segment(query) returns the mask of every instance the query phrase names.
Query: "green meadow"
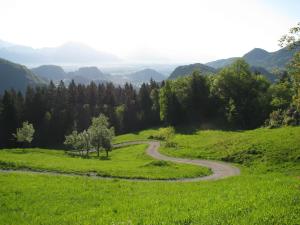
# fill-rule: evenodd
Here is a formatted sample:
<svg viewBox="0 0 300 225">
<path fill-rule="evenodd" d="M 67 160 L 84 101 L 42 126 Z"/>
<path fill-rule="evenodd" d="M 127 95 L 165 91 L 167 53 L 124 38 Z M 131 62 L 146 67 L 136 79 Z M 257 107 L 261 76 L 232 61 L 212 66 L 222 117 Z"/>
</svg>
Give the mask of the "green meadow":
<svg viewBox="0 0 300 225">
<path fill-rule="evenodd" d="M 300 191 L 299 164 L 300 146 L 299 142 L 300 132 L 299 128 L 288 127 L 276 129 L 259 129 L 241 132 L 213 131 L 198 130 L 190 134 L 178 131 L 172 139 L 178 146 L 171 148 L 163 147 L 159 150 L 164 154 L 180 157 L 193 158 L 204 158 L 220 160 L 231 162 L 241 168 L 241 175 L 220 180 L 185 183 L 181 182 L 147 181 L 126 181 L 119 179 L 105 180 L 92 177 L 78 177 L 43 174 L 34 174 L 19 172 L 0 173 L 0 225 L 30 224 L 34 225 L 41 224 L 113 224 L 134 224 L 164 225 L 175 224 L 179 225 L 194 224 L 250 224 L 289 224 L 295 225 L 300 223 Z M 67 156 L 63 151 L 32 149 L 1 150 L 0 155 L 2 167 L 10 165 L 35 169 L 85 173 L 93 170 L 113 176 L 133 177 L 137 172 L 145 178 L 157 178 L 194 176 L 198 173 L 196 169 L 187 165 L 167 163 L 165 167 L 155 161 L 145 154 L 146 145 L 136 145 L 113 150 L 110 154 L 110 160 L 100 160 L 93 156 L 89 159 Z M 115 142 L 139 140 L 146 140 L 157 131 L 153 129 L 133 134 L 129 134 L 116 137 Z M 208 172 L 201 168 L 197 168 L 203 172 Z"/>
<path fill-rule="evenodd" d="M 11 174 L 0 173 L 0 224 L 7 225 L 23 224 L 28 225 L 45 224 L 49 225 L 56 224 L 62 225 L 67 224 L 155 224 L 163 225 L 176 224 L 180 225 L 187 224 L 247 224 L 251 225 L 258 224 L 299 224 L 300 206 L 300 179 L 276 173 L 272 173 L 265 175 L 258 175 L 244 174 L 240 176 L 217 181 L 193 183 L 145 182 L 139 182 L 115 180 L 111 181 L 89 178 L 23 174 L 18 172 Z"/>
<path fill-rule="evenodd" d="M 130 178 L 159 179 L 172 179 L 190 177 L 195 177 L 207 175 L 211 173 L 209 169 L 193 165 L 181 164 L 156 160 L 147 155 L 145 152 L 147 145 L 143 144 L 144 145 L 135 145 L 128 147 L 124 147 L 113 150 L 110 154 L 108 159 L 103 156 L 99 158 L 96 157 L 96 153 L 91 154 L 91 158 L 82 158 L 78 156 L 72 156 L 61 150 L 33 149 L 8 149 L 0 150 L 0 168 L 13 169 L 28 169 L 38 171 L 50 171 L 80 174 L 95 174 L 99 176 L 109 177 Z"/>
</svg>

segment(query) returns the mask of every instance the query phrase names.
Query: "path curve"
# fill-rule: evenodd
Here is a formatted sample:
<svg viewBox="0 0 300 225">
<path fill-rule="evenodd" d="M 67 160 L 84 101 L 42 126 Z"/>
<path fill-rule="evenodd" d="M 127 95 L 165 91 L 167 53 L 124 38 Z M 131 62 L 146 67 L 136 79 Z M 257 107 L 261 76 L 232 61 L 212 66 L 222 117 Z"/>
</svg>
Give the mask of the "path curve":
<svg viewBox="0 0 300 225">
<path fill-rule="evenodd" d="M 188 159 L 172 157 L 160 154 L 158 150 L 160 146 L 160 142 L 156 141 L 130 141 L 132 142 L 127 142 L 116 144 L 115 143 L 114 148 L 117 148 L 131 145 L 142 144 L 147 144 L 149 145 L 146 151 L 147 154 L 152 157 L 159 160 L 169 161 L 177 163 L 182 163 L 189 164 L 206 167 L 212 170 L 212 174 L 207 176 L 191 178 L 166 179 L 152 179 L 134 178 L 112 177 L 102 177 L 92 173 L 88 174 L 82 174 L 70 173 L 55 171 L 48 171 L 42 170 L 38 171 L 25 169 L 0 169 L 0 172 L 7 172 L 5 173 L 14 172 L 32 173 L 39 174 L 61 175 L 66 176 L 82 176 L 91 177 L 99 179 L 119 179 L 133 181 L 153 181 L 176 182 L 192 182 L 208 180 L 217 180 L 232 176 L 236 176 L 240 174 L 240 170 L 236 167 L 228 163 L 218 161 L 208 160 Z"/>
<path fill-rule="evenodd" d="M 126 142 L 114 145 L 114 147 L 121 147 L 136 144 L 149 144 L 149 145 L 146 151 L 148 155 L 149 155 L 154 158 L 160 160 L 169 161 L 177 163 L 182 163 L 189 164 L 206 167 L 210 169 L 211 169 L 212 173 L 211 175 L 199 177 L 191 178 L 180 178 L 173 180 L 169 180 L 171 181 L 175 181 L 190 182 L 194 181 L 215 180 L 221 179 L 232 176 L 236 176 L 240 174 L 240 169 L 228 163 L 217 161 L 211 160 L 189 159 L 180 158 L 167 156 L 160 153 L 158 150 L 160 146 L 160 142 L 156 141 L 133 141 L 131 142 Z"/>
</svg>

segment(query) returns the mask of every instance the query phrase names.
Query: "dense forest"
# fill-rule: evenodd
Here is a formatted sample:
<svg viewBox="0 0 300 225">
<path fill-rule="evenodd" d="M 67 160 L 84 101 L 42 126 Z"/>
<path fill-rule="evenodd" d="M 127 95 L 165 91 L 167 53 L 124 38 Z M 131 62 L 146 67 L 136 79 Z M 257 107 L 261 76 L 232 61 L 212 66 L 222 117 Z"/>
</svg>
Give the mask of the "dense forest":
<svg viewBox="0 0 300 225">
<path fill-rule="evenodd" d="M 6 91 L 0 98 L 0 142 L 2 147 L 16 146 L 17 144 L 12 135 L 21 124 L 25 121 L 32 123 L 36 132 L 32 145 L 37 146 L 62 146 L 66 135 L 70 134 L 73 130 L 82 131 L 90 126 L 92 118 L 102 113 L 108 117 L 117 134 L 125 133 L 160 125 L 183 125 L 190 124 L 205 125 L 210 124 L 217 128 L 236 129 L 250 129 L 265 125 L 272 127 L 284 125 L 296 125 L 300 123 L 299 106 L 299 69 L 298 65 L 300 53 L 296 53 L 292 64 L 287 68 L 287 72 L 283 72 L 277 82 L 272 84 L 264 77 L 259 74 L 252 73 L 249 66 L 243 59 L 239 59 L 229 66 L 221 70 L 216 74 L 208 76 L 201 75 L 201 71 L 195 71 L 192 75 L 173 80 L 169 80 L 158 83 L 152 81 L 148 84 L 143 84 L 139 89 L 135 89 L 130 83 L 123 86 L 115 86 L 111 83 L 97 85 L 93 82 L 86 86 L 72 82 L 66 87 L 62 81 L 57 87 L 52 83 L 47 86 L 33 88 L 28 87 L 25 95 L 13 90 Z"/>
</svg>

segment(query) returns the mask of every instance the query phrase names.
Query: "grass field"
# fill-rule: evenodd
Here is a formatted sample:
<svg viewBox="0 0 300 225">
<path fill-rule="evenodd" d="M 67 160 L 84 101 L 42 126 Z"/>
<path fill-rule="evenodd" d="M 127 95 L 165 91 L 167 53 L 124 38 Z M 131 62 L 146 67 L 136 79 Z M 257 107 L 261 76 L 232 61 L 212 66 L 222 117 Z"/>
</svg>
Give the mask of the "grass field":
<svg viewBox="0 0 300 225">
<path fill-rule="evenodd" d="M 300 127 L 283 127 L 285 128 L 274 129 L 260 128 L 260 129 L 245 131 L 231 131 L 209 130 L 201 130 L 188 134 L 178 132 L 172 139 L 178 146 L 171 148 L 162 147 L 159 151 L 164 154 L 177 157 L 188 158 L 212 159 L 231 162 L 239 164 L 244 167 L 251 170 L 261 172 L 279 171 L 284 173 L 298 175 L 300 174 Z M 133 134 L 127 134 L 116 137 L 115 142 L 138 140 L 145 140 L 158 131 L 154 129 L 150 129 Z"/>
<path fill-rule="evenodd" d="M 265 128 L 240 132 L 216 131 L 199 131 L 194 134 L 189 135 L 183 134 L 176 134 L 173 140 L 177 143 L 178 147 L 174 148 L 162 148 L 160 151 L 165 154 L 179 157 L 190 158 L 198 158 L 222 160 L 240 164 L 252 170 L 260 172 L 280 171 L 289 174 L 300 175 L 300 127 L 285 127 L 278 129 L 269 129 Z"/>
<path fill-rule="evenodd" d="M 192 165 L 180 164 L 155 160 L 148 156 L 145 152 L 147 145 L 145 144 L 121 148 L 111 151 L 109 160 L 103 159 L 101 160 L 92 155 L 91 158 L 86 159 L 79 157 L 73 157 L 60 150 L 32 149 L 14 149 L 0 150 L 0 168 L 10 168 L 14 169 L 21 168 L 25 168 L 35 170 L 42 170 L 73 173 L 84 174 L 95 173 L 100 176 L 105 176 L 131 178 L 162 179 L 169 179 L 189 177 L 196 177 L 210 174 L 210 170 L 206 168 Z"/>
<path fill-rule="evenodd" d="M 176 224 L 180 225 L 189 224 L 237 224 L 259 224 L 299 224 L 300 206 L 300 180 L 279 174 L 257 175 L 245 175 L 212 182 L 188 183 L 142 182 L 97 180 L 90 178 L 51 176 L 47 175 L 33 175 L 14 173 L 16 174 L 0 174 L 0 225 L 29 224 L 33 225 L 40 224 L 48 225 L 57 224 L 63 225 L 68 224 L 119 224 L 157 224 Z"/>
<path fill-rule="evenodd" d="M 116 180 L 101 180 L 84 177 L 68 177 L 49 175 L 26 174 L 17 172 L 9 173 L 0 173 L 0 225 L 30 224 L 34 225 L 39 224 L 91 224 L 118 225 L 137 224 L 160 225 L 217 224 L 240 225 L 282 224 L 293 225 L 300 224 L 300 174 L 299 170 L 300 136 L 300 127 L 288 127 L 277 129 L 262 129 L 240 132 L 210 131 L 197 131 L 190 134 L 176 133 L 173 140 L 178 144 L 178 148 L 162 148 L 161 152 L 174 156 L 192 158 L 206 158 L 224 160 L 236 163 L 242 168 L 242 175 L 216 181 L 209 181 L 192 183 L 140 182 Z M 144 155 L 145 145 L 133 146 L 111 152 L 112 161 L 120 157 L 129 157 L 128 152 L 132 151 L 136 153 L 135 157 L 130 157 L 138 162 L 146 157 L 141 166 L 153 161 Z M 134 134 L 128 134 L 116 137 L 115 142 L 138 140 L 144 140 L 157 131 L 153 129 Z M 10 153 L 13 161 L 17 159 L 18 154 Z M 131 168 L 131 160 L 122 169 Z M 156 168 L 159 174 L 162 168 Z M 133 167 L 134 171 L 141 167 Z M 90 163 L 90 168 L 95 166 Z"/>
</svg>

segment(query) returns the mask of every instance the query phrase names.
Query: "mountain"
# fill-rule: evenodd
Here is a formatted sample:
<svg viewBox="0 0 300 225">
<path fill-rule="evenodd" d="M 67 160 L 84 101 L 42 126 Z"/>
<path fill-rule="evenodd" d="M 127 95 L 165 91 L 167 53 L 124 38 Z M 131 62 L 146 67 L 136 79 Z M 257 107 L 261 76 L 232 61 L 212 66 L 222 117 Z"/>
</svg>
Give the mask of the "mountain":
<svg viewBox="0 0 300 225">
<path fill-rule="evenodd" d="M 283 48 L 277 51 L 273 52 L 269 52 L 263 49 L 257 48 L 254 49 L 242 56 L 250 66 L 263 68 L 269 72 L 274 70 L 275 69 L 284 69 L 285 67 L 292 58 L 294 54 L 298 51 L 300 51 L 300 47 L 298 47 L 290 51 L 288 48 Z M 223 59 L 206 63 L 206 65 L 210 66 L 216 69 L 218 69 L 229 65 L 239 57 L 231 57 L 233 58 Z"/>
<path fill-rule="evenodd" d="M 46 83 L 45 81 L 38 77 L 30 70 L 26 67 L 22 65 L 11 62 L 0 58 L 0 94 L 2 94 L 5 90 L 12 89 L 12 88 L 19 91 L 24 92 L 25 92 L 27 86 L 33 86 L 41 85 Z"/>
<path fill-rule="evenodd" d="M 239 58 L 237 57 L 234 57 L 226 59 L 221 59 L 214 61 L 206 63 L 205 65 L 212 67 L 216 69 L 219 69 L 227 66 L 231 64 L 236 60 Z"/>
<path fill-rule="evenodd" d="M 287 48 L 283 48 L 277 51 L 273 52 L 268 52 L 262 49 L 260 49 L 256 48 L 244 55 L 243 57 L 251 66 L 262 67 L 270 71 L 274 70 L 275 69 L 284 69 L 285 67 L 292 58 L 294 54 L 298 51 L 300 51 L 300 47 L 290 50 Z"/>
<path fill-rule="evenodd" d="M 149 69 L 144 69 L 139 71 L 126 75 L 126 78 L 130 81 L 134 83 L 139 83 L 148 82 L 152 79 L 155 81 L 160 82 L 167 78 L 162 74 L 156 71 L 157 70 Z"/>
<path fill-rule="evenodd" d="M 251 66 L 250 68 L 251 72 L 255 74 L 259 74 L 265 76 L 269 81 L 274 82 L 276 81 L 277 77 L 275 75 L 264 68 L 263 67 L 259 67 Z"/>
<path fill-rule="evenodd" d="M 105 63 L 120 62 L 120 59 L 114 55 L 98 51 L 86 45 L 79 43 L 75 43 L 71 42 L 60 46 L 59 47 L 49 48 L 34 49 L 30 47 L 17 45 L 0 45 L 0 57 L 5 58 L 12 61 L 20 63 L 37 64 L 54 64 L 77 63 Z"/>
<path fill-rule="evenodd" d="M 52 65 L 43 65 L 36 68 L 31 69 L 32 72 L 38 76 L 46 79 L 50 81 L 50 80 L 55 81 L 59 80 L 63 80 L 66 76 L 67 75 L 65 71 L 60 66 Z"/>
<path fill-rule="evenodd" d="M 195 63 L 197 64 L 192 64 L 188 65 L 180 66 L 176 68 L 175 69 L 171 74 L 168 79 L 175 79 L 179 77 L 184 76 L 191 75 L 193 71 L 197 70 L 200 71 L 201 74 L 206 75 L 212 74 L 217 72 L 218 71 L 214 68 L 200 63 Z"/>
<path fill-rule="evenodd" d="M 78 71 L 70 72 L 66 75 L 70 78 L 75 77 L 82 77 L 86 79 L 93 80 L 110 80 L 111 78 L 111 76 L 107 74 L 105 74 L 100 70 L 96 67 L 82 67 L 77 70 Z"/>
<path fill-rule="evenodd" d="M 0 40 L 0 48 L 3 48 L 12 46 L 12 44 L 11 43 Z"/>
</svg>

